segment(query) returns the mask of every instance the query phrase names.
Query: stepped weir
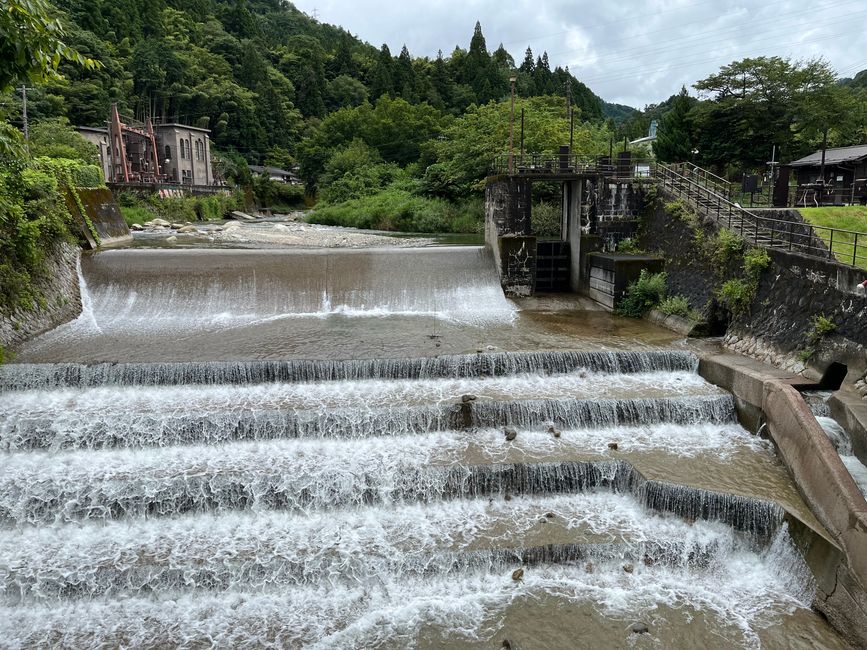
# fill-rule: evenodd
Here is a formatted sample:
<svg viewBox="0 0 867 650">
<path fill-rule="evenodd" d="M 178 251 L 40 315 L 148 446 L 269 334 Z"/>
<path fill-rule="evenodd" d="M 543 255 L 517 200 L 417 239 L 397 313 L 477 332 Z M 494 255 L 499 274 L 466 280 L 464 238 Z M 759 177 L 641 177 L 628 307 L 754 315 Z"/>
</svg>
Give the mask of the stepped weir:
<svg viewBox="0 0 867 650">
<path fill-rule="evenodd" d="M 84 314 L 23 348 L 20 362 L 0 367 L 0 642 L 10 647 L 378 647 L 499 647 L 506 638 L 513 647 L 610 647 L 649 642 L 667 647 L 783 647 L 792 633 L 818 647 L 845 647 L 828 624 L 810 609 L 816 586 L 789 522 L 810 516 L 770 444 L 739 425 L 732 396 L 700 378 L 695 354 L 616 334 L 615 320 L 606 321 L 608 349 L 575 313 L 578 337 L 504 297 L 490 255 L 479 248 L 337 253 L 225 252 L 114 251 L 82 260 Z M 379 328 L 404 339 L 404 349 L 373 336 Z M 308 355 L 295 354 L 291 339 L 301 337 Z M 358 355 L 339 358 L 351 339 Z"/>
</svg>

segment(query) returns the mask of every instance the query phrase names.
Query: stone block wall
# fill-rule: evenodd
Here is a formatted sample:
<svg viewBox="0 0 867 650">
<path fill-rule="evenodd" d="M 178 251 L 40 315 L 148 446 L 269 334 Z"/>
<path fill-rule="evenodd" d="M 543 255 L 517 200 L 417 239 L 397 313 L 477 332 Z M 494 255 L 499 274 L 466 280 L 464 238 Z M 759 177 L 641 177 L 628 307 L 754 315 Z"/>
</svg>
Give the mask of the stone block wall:
<svg viewBox="0 0 867 650">
<path fill-rule="evenodd" d="M 740 260 L 731 260 L 726 267 L 701 255 L 696 236 L 698 230 L 704 238 L 714 237 L 719 228 L 711 221 L 689 223 L 667 213 L 660 201 L 645 210 L 640 226 L 639 244 L 645 251 L 659 254 L 665 258 L 669 292 L 686 296 L 693 307 L 702 311 L 714 330 L 726 332 L 725 343 L 735 351 L 800 373 L 808 364 L 820 368 L 835 360 L 846 364 L 855 373 L 867 371 L 867 298 L 855 292 L 857 283 L 867 278 L 867 271 L 859 271 L 828 260 L 811 259 L 799 253 L 768 249 L 772 264 L 763 273 L 754 299 L 743 314 L 732 317 L 716 297 L 724 279 L 740 275 Z M 800 358 L 806 347 L 815 319 L 821 314 L 835 322 L 836 330 L 817 345 L 815 354 L 807 361 Z"/>
<path fill-rule="evenodd" d="M 47 255 L 45 271 L 41 279 L 37 280 L 36 287 L 42 296 L 42 301 L 32 309 L 19 308 L 10 314 L 0 315 L 0 346 L 14 351 L 15 346 L 30 338 L 36 336 L 77 317 L 81 311 L 81 301 L 77 265 L 80 249 L 76 246 L 64 243 L 59 245 Z"/>
</svg>

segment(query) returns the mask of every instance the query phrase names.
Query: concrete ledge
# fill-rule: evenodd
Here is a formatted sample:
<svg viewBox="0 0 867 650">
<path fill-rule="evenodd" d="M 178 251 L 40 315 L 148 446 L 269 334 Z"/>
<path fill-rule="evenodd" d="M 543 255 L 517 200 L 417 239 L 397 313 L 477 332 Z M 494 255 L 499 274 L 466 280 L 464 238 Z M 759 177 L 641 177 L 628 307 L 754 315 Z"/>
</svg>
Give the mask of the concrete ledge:
<svg viewBox="0 0 867 650">
<path fill-rule="evenodd" d="M 701 322 L 697 322 L 675 315 L 665 314 L 655 309 L 650 311 L 646 318 L 650 321 L 661 326 L 671 330 L 686 337 L 704 337 L 709 335 L 709 327 L 707 323 Z"/>
</svg>

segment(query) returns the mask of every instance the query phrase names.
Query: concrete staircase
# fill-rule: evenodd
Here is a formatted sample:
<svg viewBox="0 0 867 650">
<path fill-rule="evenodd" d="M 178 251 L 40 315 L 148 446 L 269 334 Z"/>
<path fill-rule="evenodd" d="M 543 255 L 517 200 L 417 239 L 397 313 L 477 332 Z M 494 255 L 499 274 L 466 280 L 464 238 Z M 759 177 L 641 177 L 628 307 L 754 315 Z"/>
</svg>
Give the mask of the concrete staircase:
<svg viewBox="0 0 867 650">
<path fill-rule="evenodd" d="M 805 248 L 813 246 L 813 239 L 810 227 L 805 224 L 771 219 L 757 215 L 728 200 L 730 189 L 725 181 L 700 168 L 692 166 L 658 164 L 656 171 L 656 176 L 662 188 L 670 194 L 684 201 L 701 216 L 712 218 L 721 226 L 733 231 L 755 246 L 783 249 L 802 248 L 798 244 L 798 239 L 804 239 Z"/>
</svg>

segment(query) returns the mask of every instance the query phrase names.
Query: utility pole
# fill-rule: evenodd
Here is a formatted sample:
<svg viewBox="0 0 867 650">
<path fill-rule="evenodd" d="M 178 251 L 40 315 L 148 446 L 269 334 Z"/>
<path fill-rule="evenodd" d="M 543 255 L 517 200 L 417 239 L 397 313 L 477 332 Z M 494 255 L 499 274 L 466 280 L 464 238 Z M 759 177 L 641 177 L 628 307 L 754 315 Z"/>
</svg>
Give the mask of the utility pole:
<svg viewBox="0 0 867 650">
<path fill-rule="evenodd" d="M 23 132 L 25 140 L 29 140 L 29 130 L 27 108 L 27 94 L 26 96 L 27 86 L 22 85 L 21 89 L 22 95 L 22 112 Z"/>
<path fill-rule="evenodd" d="M 515 87 L 516 77 L 514 74 L 510 76 L 511 98 L 511 109 L 509 131 L 509 157 L 508 162 L 509 176 L 513 175 L 514 171 L 513 141 L 514 119 L 515 97 Z"/>
<path fill-rule="evenodd" d="M 567 117 L 571 120 L 571 76 L 566 81 L 566 113 Z M 568 72 L 568 66 L 567 68 L 567 74 Z"/>
</svg>

